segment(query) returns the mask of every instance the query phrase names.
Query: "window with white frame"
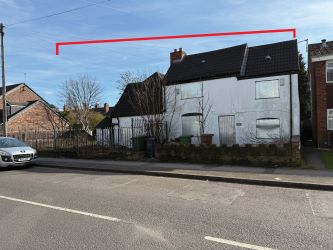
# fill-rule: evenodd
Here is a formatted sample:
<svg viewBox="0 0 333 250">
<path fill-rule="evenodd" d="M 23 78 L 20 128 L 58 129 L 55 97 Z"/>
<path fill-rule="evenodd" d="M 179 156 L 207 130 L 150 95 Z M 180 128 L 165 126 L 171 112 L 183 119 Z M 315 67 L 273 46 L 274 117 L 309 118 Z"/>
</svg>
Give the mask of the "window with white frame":
<svg viewBox="0 0 333 250">
<path fill-rule="evenodd" d="M 256 123 L 256 137 L 259 139 L 271 139 L 280 138 L 280 119 L 272 118 L 266 118 L 264 119 L 258 119 Z"/>
<path fill-rule="evenodd" d="M 328 109 L 327 112 L 327 126 L 328 130 L 333 130 L 333 109 Z"/>
<path fill-rule="evenodd" d="M 181 87 L 181 99 L 193 98 L 202 97 L 202 84 L 200 83 L 190 83 L 186 84 L 182 84 Z"/>
<path fill-rule="evenodd" d="M 328 83 L 333 83 L 333 61 L 327 61 L 326 66 L 326 79 Z"/>
<path fill-rule="evenodd" d="M 182 118 L 182 134 L 183 136 L 187 136 L 191 135 L 192 136 L 196 136 L 200 135 L 200 119 L 201 115 L 199 114 L 194 114 L 192 115 L 183 115 Z"/>
<path fill-rule="evenodd" d="M 275 80 L 270 80 L 260 81 L 256 81 L 255 86 L 255 93 L 256 99 L 273 98 L 278 98 L 279 96 L 279 80 L 277 79 Z"/>
</svg>

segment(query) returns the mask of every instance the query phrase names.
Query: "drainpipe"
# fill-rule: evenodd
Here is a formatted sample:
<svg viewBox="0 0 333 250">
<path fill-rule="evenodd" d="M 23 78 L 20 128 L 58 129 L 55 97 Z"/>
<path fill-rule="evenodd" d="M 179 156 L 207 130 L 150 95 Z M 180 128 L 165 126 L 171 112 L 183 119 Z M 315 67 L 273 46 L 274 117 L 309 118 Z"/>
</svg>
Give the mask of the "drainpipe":
<svg viewBox="0 0 333 250">
<path fill-rule="evenodd" d="M 292 77 L 290 73 L 289 77 L 290 75 L 290 80 L 289 84 L 290 88 L 290 144 L 292 144 L 292 137 L 293 133 L 292 129 L 293 125 L 292 122 L 293 124 L 292 117 Z"/>
<path fill-rule="evenodd" d="M 120 138 L 120 130 L 119 121 L 119 117 L 117 117 L 118 125 L 118 132 L 117 130 L 118 137 L 117 135 L 118 139 L 117 137 L 118 141 L 118 145 L 116 146 L 119 146 L 120 140 L 119 136 Z"/>
</svg>

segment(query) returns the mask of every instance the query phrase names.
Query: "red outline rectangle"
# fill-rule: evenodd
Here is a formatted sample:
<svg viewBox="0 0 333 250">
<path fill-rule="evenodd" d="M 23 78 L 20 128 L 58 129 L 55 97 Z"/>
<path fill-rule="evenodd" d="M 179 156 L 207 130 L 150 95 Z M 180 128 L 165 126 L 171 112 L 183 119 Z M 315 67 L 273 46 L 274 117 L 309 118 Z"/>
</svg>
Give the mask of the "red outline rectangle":
<svg viewBox="0 0 333 250">
<path fill-rule="evenodd" d="M 169 36 L 157 36 L 147 37 L 125 38 L 121 38 L 101 40 L 91 40 L 81 41 L 61 42 L 57 42 L 56 45 L 56 55 L 59 55 L 60 46 L 76 45 L 85 44 L 109 43 L 125 42 L 142 41 L 153 40 L 176 39 L 188 38 L 211 37 L 224 36 L 239 35 L 258 34 L 277 33 L 292 32 L 293 38 L 296 38 L 296 29 L 294 28 L 289 28 L 285 29 L 262 30 L 245 31 L 229 32 L 198 34 L 177 35 Z"/>
</svg>

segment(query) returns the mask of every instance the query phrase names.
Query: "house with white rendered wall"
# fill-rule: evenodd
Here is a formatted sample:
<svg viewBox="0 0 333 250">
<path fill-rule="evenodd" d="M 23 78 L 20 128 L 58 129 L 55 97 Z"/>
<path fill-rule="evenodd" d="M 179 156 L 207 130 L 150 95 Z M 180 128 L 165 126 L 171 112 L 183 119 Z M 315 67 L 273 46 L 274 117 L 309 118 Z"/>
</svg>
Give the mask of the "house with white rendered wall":
<svg viewBox="0 0 333 250">
<path fill-rule="evenodd" d="M 169 138 L 173 139 L 187 135 L 193 135 L 192 142 L 197 144 L 201 134 L 213 134 L 212 143 L 217 145 L 230 144 L 240 144 L 285 143 L 299 140 L 300 130 L 300 113 L 298 89 L 298 73 L 299 69 L 297 40 L 282 42 L 252 47 L 248 47 L 247 44 L 196 54 L 188 55 L 181 49 L 173 51 L 170 55 L 170 66 L 165 76 L 165 91 L 170 99 L 166 103 L 166 109 L 170 130 Z"/>
<path fill-rule="evenodd" d="M 115 106 L 113 107 L 109 117 L 106 118 L 98 125 L 96 130 L 97 140 L 106 144 L 112 143 L 117 146 L 132 147 L 132 138 L 143 135 L 147 135 L 146 124 L 150 116 L 154 116 L 156 121 L 158 117 L 163 116 L 162 97 L 162 90 L 161 85 L 164 75 L 158 72 L 157 71 L 142 82 L 138 82 L 128 83 Z M 155 88 L 150 85 L 154 84 Z M 145 91 L 148 87 L 149 91 Z M 150 105 L 147 108 L 146 105 Z"/>
</svg>

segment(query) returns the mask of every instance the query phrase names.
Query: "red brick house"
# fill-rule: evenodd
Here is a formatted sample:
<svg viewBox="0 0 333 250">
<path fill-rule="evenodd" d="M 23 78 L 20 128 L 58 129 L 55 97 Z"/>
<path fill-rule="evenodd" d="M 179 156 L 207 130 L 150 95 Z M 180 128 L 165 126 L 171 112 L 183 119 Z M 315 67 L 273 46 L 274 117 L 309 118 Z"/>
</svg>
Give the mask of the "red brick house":
<svg viewBox="0 0 333 250">
<path fill-rule="evenodd" d="M 56 110 L 52 109 L 46 101 L 27 85 L 23 83 L 6 86 L 7 114 L 8 119 L 7 124 L 7 131 L 9 135 L 16 132 L 31 131 L 55 131 L 67 127 L 68 125 L 67 121 L 63 118 L 60 115 Z M 0 88 L 0 122 L 2 126 L 2 114 L 3 110 L 2 95 L 2 88 Z"/>
<path fill-rule="evenodd" d="M 322 40 L 322 43 L 309 44 L 308 49 L 308 69 L 312 95 L 312 121 L 313 137 L 315 145 L 319 147 L 331 147 L 333 142 L 333 41 Z"/>
</svg>

